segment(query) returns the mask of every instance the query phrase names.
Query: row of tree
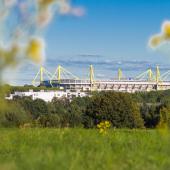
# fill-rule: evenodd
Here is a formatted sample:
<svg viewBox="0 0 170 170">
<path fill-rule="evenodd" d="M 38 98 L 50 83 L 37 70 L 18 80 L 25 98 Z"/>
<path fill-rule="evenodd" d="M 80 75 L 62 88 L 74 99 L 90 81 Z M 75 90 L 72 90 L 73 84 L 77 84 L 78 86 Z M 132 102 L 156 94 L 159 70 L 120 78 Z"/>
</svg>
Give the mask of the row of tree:
<svg viewBox="0 0 170 170">
<path fill-rule="evenodd" d="M 139 93 L 134 94 L 111 92 L 105 92 L 95 93 L 92 97 L 76 98 L 70 102 L 68 99 L 64 98 L 60 99 L 54 98 L 51 102 L 47 103 L 40 99 L 34 100 L 34 101 L 29 97 L 25 97 L 23 98 L 17 97 L 12 101 L 8 101 L 8 107 L 4 109 L 2 113 L 0 113 L 0 125 L 7 127 L 17 127 L 27 125 L 31 126 L 46 127 L 55 127 L 59 128 L 66 127 L 77 127 L 94 128 L 102 121 L 106 120 L 111 122 L 112 127 L 119 128 L 154 128 L 161 124 L 169 124 L 170 112 L 170 91 L 163 91 L 161 92 Z"/>
</svg>

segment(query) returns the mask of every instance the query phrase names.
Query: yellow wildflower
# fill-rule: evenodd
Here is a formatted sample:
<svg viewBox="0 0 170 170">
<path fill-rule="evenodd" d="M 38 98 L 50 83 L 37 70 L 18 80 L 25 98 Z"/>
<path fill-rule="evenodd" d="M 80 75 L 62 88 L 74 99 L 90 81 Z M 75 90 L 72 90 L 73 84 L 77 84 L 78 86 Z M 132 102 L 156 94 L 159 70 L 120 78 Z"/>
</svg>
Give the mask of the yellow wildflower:
<svg viewBox="0 0 170 170">
<path fill-rule="evenodd" d="M 99 122 L 101 123 L 97 124 L 97 128 L 99 129 L 99 133 L 104 134 L 106 134 L 108 129 L 110 128 L 111 124 L 109 121 L 102 121 L 104 122 Z"/>
</svg>

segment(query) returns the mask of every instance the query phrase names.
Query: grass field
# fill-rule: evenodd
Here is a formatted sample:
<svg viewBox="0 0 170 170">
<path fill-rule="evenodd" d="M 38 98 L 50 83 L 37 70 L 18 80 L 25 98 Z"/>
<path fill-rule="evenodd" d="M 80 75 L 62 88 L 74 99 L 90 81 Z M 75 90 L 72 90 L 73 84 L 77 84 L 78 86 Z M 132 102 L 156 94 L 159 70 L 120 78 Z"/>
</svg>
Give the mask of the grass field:
<svg viewBox="0 0 170 170">
<path fill-rule="evenodd" d="M 61 130 L 57 129 L 0 129 L 0 170 L 11 170 L 20 169 L 24 170 L 45 169 L 49 170 L 53 169 L 60 170 L 101 170 L 123 170 L 125 169 L 130 170 L 151 170 L 170 169 L 170 134 L 153 130 L 110 130 L 107 135 L 100 135 L 97 130 L 71 129 L 65 129 Z"/>
</svg>

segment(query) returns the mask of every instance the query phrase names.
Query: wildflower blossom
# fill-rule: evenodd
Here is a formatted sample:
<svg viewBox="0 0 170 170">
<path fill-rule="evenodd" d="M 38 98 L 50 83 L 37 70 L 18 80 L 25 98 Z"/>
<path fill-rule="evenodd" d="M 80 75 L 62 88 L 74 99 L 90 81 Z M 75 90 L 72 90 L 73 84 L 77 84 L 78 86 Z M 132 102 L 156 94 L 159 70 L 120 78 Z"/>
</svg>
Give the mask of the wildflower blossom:
<svg viewBox="0 0 170 170">
<path fill-rule="evenodd" d="M 103 121 L 98 124 L 97 125 L 98 130 L 99 128 L 99 133 L 104 134 L 106 134 L 108 129 L 110 128 L 111 124 L 109 121 Z"/>
</svg>

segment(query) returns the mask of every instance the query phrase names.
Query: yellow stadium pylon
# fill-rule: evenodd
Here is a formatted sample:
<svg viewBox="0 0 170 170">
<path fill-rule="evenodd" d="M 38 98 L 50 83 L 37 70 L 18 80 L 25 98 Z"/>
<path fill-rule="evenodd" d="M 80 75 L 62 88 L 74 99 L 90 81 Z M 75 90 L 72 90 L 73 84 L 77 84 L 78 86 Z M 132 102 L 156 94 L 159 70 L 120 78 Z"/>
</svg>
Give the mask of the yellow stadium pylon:
<svg viewBox="0 0 170 170">
<path fill-rule="evenodd" d="M 159 66 L 157 66 L 156 69 L 156 83 L 159 83 L 160 79 L 160 73 Z"/>
<path fill-rule="evenodd" d="M 71 79 L 78 80 L 79 78 L 70 72 L 60 65 L 59 64 L 55 72 L 51 78 L 51 81 L 56 80 L 58 80 L 59 83 L 62 79 Z"/>
<path fill-rule="evenodd" d="M 93 86 L 95 82 L 94 70 L 93 65 L 90 65 L 90 71 L 89 69 L 90 73 L 89 78 L 90 78 L 90 82 L 91 90 L 90 88 L 91 92 L 93 90 Z"/>
<path fill-rule="evenodd" d="M 141 80 L 154 81 L 155 79 L 155 77 L 153 73 L 151 68 L 146 71 L 137 76 L 135 79 Z"/>
<path fill-rule="evenodd" d="M 39 70 L 33 80 L 32 83 L 33 86 L 36 86 L 36 83 L 39 83 L 39 85 L 43 83 L 44 79 L 44 76 L 47 76 L 49 80 L 51 79 L 52 75 L 49 71 L 47 71 L 42 65 Z M 39 80 L 38 78 L 39 76 Z"/>
<path fill-rule="evenodd" d="M 59 65 L 57 69 L 57 78 L 59 82 L 61 79 L 61 66 Z"/>
<path fill-rule="evenodd" d="M 93 65 L 90 65 L 90 83 L 93 84 L 94 82 L 94 70 Z"/>
<path fill-rule="evenodd" d="M 152 69 L 148 69 L 148 81 L 152 81 L 153 79 L 153 74 Z"/>
<path fill-rule="evenodd" d="M 122 78 L 122 74 L 123 76 L 122 71 L 119 67 L 118 72 L 118 80 L 120 81 Z"/>
<path fill-rule="evenodd" d="M 44 69 L 41 65 L 40 70 L 40 82 L 43 82 L 44 80 L 44 76 L 43 78 L 44 74 L 43 76 Z"/>
</svg>

